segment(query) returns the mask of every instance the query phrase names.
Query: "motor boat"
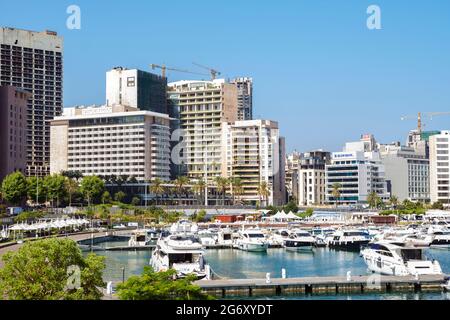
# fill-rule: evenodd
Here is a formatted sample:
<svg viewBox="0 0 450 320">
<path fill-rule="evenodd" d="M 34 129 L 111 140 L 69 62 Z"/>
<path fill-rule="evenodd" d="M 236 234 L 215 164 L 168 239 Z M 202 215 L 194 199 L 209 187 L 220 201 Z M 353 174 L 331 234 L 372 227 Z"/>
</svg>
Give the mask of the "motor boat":
<svg viewBox="0 0 450 320">
<path fill-rule="evenodd" d="M 155 249 L 152 253 L 150 264 L 155 271 L 166 271 L 170 269 L 176 270 L 177 278 L 182 278 L 188 275 L 193 274 L 199 279 L 209 278 L 209 266 L 205 264 L 204 253 L 203 247 L 198 236 L 187 233 L 171 234 L 168 237 L 159 239 Z"/>
<path fill-rule="evenodd" d="M 198 232 L 198 228 L 197 224 L 191 222 L 191 221 L 183 219 L 171 225 L 170 230 L 169 230 L 171 234 L 184 233 L 190 233 L 195 234 Z"/>
<path fill-rule="evenodd" d="M 331 228 L 324 228 L 316 227 L 311 230 L 312 235 L 315 239 L 315 246 L 318 247 L 326 247 L 331 240 L 332 240 L 335 230 Z"/>
<path fill-rule="evenodd" d="M 284 240 L 283 244 L 286 250 L 293 251 L 311 251 L 316 241 L 312 235 L 306 231 L 298 229 L 296 229 L 289 232 L 288 238 Z"/>
<path fill-rule="evenodd" d="M 289 238 L 290 234 L 290 231 L 286 229 L 280 229 L 275 231 L 274 231 L 268 240 L 270 241 L 272 245 L 276 245 L 279 246 L 284 245 L 284 241 Z"/>
<path fill-rule="evenodd" d="M 232 245 L 233 243 L 233 231 L 229 228 L 222 228 L 218 231 L 217 238 L 217 243 L 220 245 Z"/>
<path fill-rule="evenodd" d="M 328 245 L 330 248 L 346 250 L 355 251 L 359 251 L 361 247 L 368 244 L 370 240 L 367 233 L 359 230 L 352 230 L 337 230 L 332 236 L 331 240 L 329 240 Z"/>
<path fill-rule="evenodd" d="M 409 246 L 399 246 L 386 241 L 381 241 L 379 242 L 371 243 L 365 248 L 361 249 L 361 254 L 370 271 L 386 275 L 402 276 L 413 275 L 437 275 L 442 274 L 441 266 L 437 260 L 428 260 L 424 253 L 425 247 Z"/>
<path fill-rule="evenodd" d="M 205 246 L 211 245 L 215 245 L 217 241 L 217 235 L 213 233 L 214 232 L 209 229 L 205 230 L 202 230 L 198 232 L 198 235 L 200 239 L 202 245 Z"/>
<path fill-rule="evenodd" d="M 235 247 L 241 250 L 255 252 L 263 252 L 267 251 L 268 243 L 265 236 L 259 228 L 255 228 L 251 229 L 244 229 L 238 232 L 238 237 L 235 241 L 234 246 Z"/>
<path fill-rule="evenodd" d="M 150 238 L 148 235 L 146 230 L 134 230 L 128 242 L 128 246 L 131 247 L 144 247 L 150 245 Z"/>
<path fill-rule="evenodd" d="M 445 248 L 450 248 L 450 230 L 446 228 L 442 228 L 430 227 L 428 230 L 427 234 L 431 237 L 430 242 L 430 246 L 432 247 Z"/>
</svg>

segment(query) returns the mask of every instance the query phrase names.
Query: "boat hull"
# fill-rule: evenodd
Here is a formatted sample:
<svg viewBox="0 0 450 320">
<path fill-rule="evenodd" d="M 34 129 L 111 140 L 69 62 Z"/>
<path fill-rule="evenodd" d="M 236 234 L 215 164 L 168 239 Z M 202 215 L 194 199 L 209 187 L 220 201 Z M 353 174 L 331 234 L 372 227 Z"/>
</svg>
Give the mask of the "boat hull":
<svg viewBox="0 0 450 320">
<path fill-rule="evenodd" d="M 345 241 L 347 242 L 339 241 L 330 241 L 329 243 L 329 247 L 333 249 L 343 250 L 354 251 L 358 251 L 360 250 L 362 246 L 366 246 L 371 241 L 369 240 L 361 240 L 357 241 Z"/>
</svg>

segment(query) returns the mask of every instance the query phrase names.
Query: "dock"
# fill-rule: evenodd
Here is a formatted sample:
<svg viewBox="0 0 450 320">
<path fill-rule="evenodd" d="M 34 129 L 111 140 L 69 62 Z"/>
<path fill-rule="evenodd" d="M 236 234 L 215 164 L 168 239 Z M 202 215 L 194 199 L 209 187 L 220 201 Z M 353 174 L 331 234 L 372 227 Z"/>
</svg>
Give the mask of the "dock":
<svg viewBox="0 0 450 320">
<path fill-rule="evenodd" d="M 417 278 L 414 276 L 381 276 L 376 274 L 367 276 L 352 276 L 350 279 L 345 276 L 323 277 L 287 278 L 279 278 L 267 280 L 265 279 L 237 279 L 203 280 L 197 281 L 196 284 L 202 288 L 204 292 L 211 295 L 219 298 L 223 298 L 233 296 L 279 296 L 305 294 L 328 294 L 351 293 L 369 293 L 412 292 L 443 291 L 442 285 L 446 282 L 447 275 L 424 275 Z"/>
</svg>

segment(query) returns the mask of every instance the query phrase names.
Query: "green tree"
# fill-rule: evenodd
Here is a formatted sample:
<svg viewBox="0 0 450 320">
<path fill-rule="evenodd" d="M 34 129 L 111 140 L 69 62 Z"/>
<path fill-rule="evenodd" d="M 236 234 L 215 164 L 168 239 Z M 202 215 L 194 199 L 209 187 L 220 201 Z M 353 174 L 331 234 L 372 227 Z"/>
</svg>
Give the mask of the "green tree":
<svg viewBox="0 0 450 320">
<path fill-rule="evenodd" d="M 140 276 L 132 276 L 124 284 L 119 284 L 117 288 L 119 298 L 122 300 L 205 300 L 213 298 L 203 293 L 200 287 L 192 284 L 195 280 L 195 276 L 190 276 L 180 279 L 173 279 L 177 272 L 173 269 L 163 272 L 154 272 L 150 267 L 146 266 L 142 275 Z"/>
<path fill-rule="evenodd" d="M 103 191 L 105 186 L 104 185 L 104 181 L 99 178 L 100 177 L 94 176 L 87 176 L 82 179 L 81 183 L 80 188 L 81 193 L 85 196 L 88 201 L 88 205 L 90 206 L 93 201 L 102 194 Z"/>
<path fill-rule="evenodd" d="M 231 192 L 233 197 L 233 204 L 235 204 L 235 196 L 239 196 L 243 194 L 244 190 L 243 189 L 243 185 L 242 180 L 238 177 L 234 177 L 230 179 L 231 188 Z"/>
<path fill-rule="evenodd" d="M 110 193 L 107 191 L 103 192 L 103 193 L 101 197 L 101 200 L 103 204 L 108 204 L 112 202 L 112 198 Z"/>
<path fill-rule="evenodd" d="M 198 201 L 200 204 L 203 200 L 204 199 L 203 196 L 205 192 L 206 183 L 205 182 L 203 179 L 199 179 L 194 185 L 193 187 L 193 191 L 197 194 L 199 195 Z"/>
<path fill-rule="evenodd" d="M 444 209 L 444 207 L 443 203 L 438 201 L 438 202 L 433 203 L 431 208 L 433 209 L 442 210 Z"/>
<path fill-rule="evenodd" d="M 47 199 L 47 192 L 44 183 L 43 184 L 44 179 L 37 177 L 33 176 L 27 178 L 27 198 L 37 204 L 43 202 Z"/>
<path fill-rule="evenodd" d="M 224 177 L 219 176 L 215 178 L 215 182 L 217 187 L 218 193 L 219 191 L 222 195 L 222 205 L 225 205 L 225 195 L 228 187 L 229 181 L 228 179 Z"/>
<path fill-rule="evenodd" d="M 389 204 L 395 209 L 396 209 L 399 203 L 398 197 L 394 195 L 392 195 L 389 200 Z"/>
<path fill-rule="evenodd" d="M 0 296 L 13 300 L 96 300 L 102 298 L 102 292 L 97 288 L 105 286 L 101 276 L 105 266 L 103 257 L 91 254 L 84 258 L 76 242 L 69 239 L 54 239 L 54 238 L 25 243 L 18 251 L 6 253 L 3 257 L 4 267 L 0 271 Z M 78 278 L 77 267 L 80 272 Z"/>
<path fill-rule="evenodd" d="M 64 197 L 66 193 L 65 184 L 65 177 L 61 175 L 55 174 L 53 175 L 47 176 L 45 177 L 43 182 L 48 198 L 51 202 L 53 207 L 54 206 L 55 198 L 56 200 L 57 206 L 59 206 L 60 199 Z"/>
<path fill-rule="evenodd" d="M 299 209 L 297 205 L 294 201 L 290 201 L 284 208 L 284 211 L 287 213 L 291 212 L 296 213 L 297 213 Z"/>
<path fill-rule="evenodd" d="M 334 199 L 335 199 L 335 206 L 337 207 L 339 201 L 341 197 L 341 193 L 340 188 L 341 190 L 342 186 L 340 183 L 334 183 L 332 186 L 332 190 L 331 194 Z"/>
<path fill-rule="evenodd" d="M 165 190 L 164 185 L 163 187 L 163 182 L 161 179 L 157 178 L 155 178 L 152 182 L 150 186 L 150 192 L 155 194 L 156 196 L 156 204 L 157 206 L 160 195 L 164 194 Z"/>
<path fill-rule="evenodd" d="M 126 194 L 124 192 L 120 191 L 114 194 L 114 200 L 118 202 L 124 202 L 122 201 L 126 198 Z"/>
<path fill-rule="evenodd" d="M 133 206 L 137 206 L 141 203 L 141 199 L 137 196 L 134 196 L 131 201 L 131 203 Z"/>
<path fill-rule="evenodd" d="M 268 185 L 269 184 L 265 181 L 261 181 L 258 187 L 258 194 L 260 198 L 260 205 L 264 200 L 266 206 L 268 205 L 267 200 L 270 195 L 270 191 Z"/>
<path fill-rule="evenodd" d="M 189 178 L 186 176 L 180 176 L 175 180 L 175 184 L 178 194 L 182 194 L 185 193 L 185 186 L 189 184 Z"/>
<path fill-rule="evenodd" d="M 73 195 L 77 193 L 79 189 L 79 185 L 77 181 L 72 178 L 67 177 L 65 181 L 65 188 L 67 193 L 69 197 L 69 206 L 73 205 L 72 204 Z"/>
<path fill-rule="evenodd" d="M 22 203 L 25 199 L 27 195 L 28 187 L 27 181 L 25 177 L 22 173 L 17 171 L 6 176 L 2 182 L 1 191 L 2 189 L 2 197 L 9 203 L 13 205 L 18 205 Z"/>
<path fill-rule="evenodd" d="M 380 198 L 376 192 L 372 192 L 368 195 L 367 199 L 368 205 L 369 203 L 370 208 L 377 208 L 379 206 L 380 202 Z"/>
</svg>

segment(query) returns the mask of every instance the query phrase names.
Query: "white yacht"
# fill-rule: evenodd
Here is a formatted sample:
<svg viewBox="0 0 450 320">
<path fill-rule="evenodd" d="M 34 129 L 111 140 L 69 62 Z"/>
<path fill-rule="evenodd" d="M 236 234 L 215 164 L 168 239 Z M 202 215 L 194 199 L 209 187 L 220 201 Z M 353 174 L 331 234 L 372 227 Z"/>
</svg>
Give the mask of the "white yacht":
<svg viewBox="0 0 450 320">
<path fill-rule="evenodd" d="M 286 249 L 286 250 L 293 251 L 311 251 L 313 248 L 315 244 L 315 239 L 311 234 L 306 231 L 298 229 L 289 232 L 289 235 L 287 239 L 285 239 L 283 244 Z"/>
<path fill-rule="evenodd" d="M 361 250 L 361 255 L 368 267 L 373 272 L 388 275 L 402 276 L 411 275 L 419 275 L 442 274 L 442 270 L 438 261 L 436 260 L 431 261 L 426 259 L 423 248 L 411 246 L 399 246 L 389 242 L 379 241 L 381 242 L 371 243 L 365 248 Z"/>
<path fill-rule="evenodd" d="M 217 235 L 210 230 L 211 229 L 205 229 L 207 230 L 202 230 L 198 232 L 198 235 L 200 239 L 202 245 L 205 246 L 211 245 L 215 245 L 217 241 Z"/>
<path fill-rule="evenodd" d="M 131 247 L 144 247 L 150 244 L 151 240 L 149 236 L 148 235 L 146 230 L 134 230 L 128 242 L 128 246 Z"/>
<path fill-rule="evenodd" d="M 359 251 L 361 247 L 368 244 L 370 240 L 368 236 L 365 232 L 358 230 L 352 230 L 337 230 L 333 235 L 331 239 L 329 240 L 328 245 L 331 248 L 347 250 L 354 250 Z"/>
<path fill-rule="evenodd" d="M 273 245 L 277 245 L 279 246 L 284 245 L 284 241 L 289 238 L 290 234 L 290 231 L 286 229 L 279 229 L 275 231 L 274 231 L 270 237 L 270 239 L 269 239 Z"/>
<path fill-rule="evenodd" d="M 234 246 L 242 250 L 256 252 L 263 252 L 267 251 L 268 243 L 264 235 L 259 228 L 254 228 L 252 229 L 244 229 L 238 232 L 238 237 L 235 241 Z"/>
<path fill-rule="evenodd" d="M 180 233 L 178 234 L 172 234 L 165 238 L 160 238 L 157 243 L 156 248 L 152 253 L 150 264 L 156 272 L 165 271 L 169 269 L 173 269 L 177 271 L 177 276 L 181 278 L 191 274 L 196 275 L 198 279 L 209 278 L 209 267 L 205 264 L 203 247 L 198 237 L 192 234 L 184 233 Z"/>
<path fill-rule="evenodd" d="M 170 229 L 170 233 L 172 234 L 183 233 L 190 233 L 195 234 L 198 232 L 198 228 L 197 224 L 190 222 L 192 221 L 186 220 L 179 220 L 179 221 L 171 225 Z"/>
<path fill-rule="evenodd" d="M 233 240 L 232 235 L 233 237 L 233 231 L 229 228 L 222 228 L 218 231 L 217 238 L 217 243 L 220 245 L 231 245 L 233 244 Z"/>
<path fill-rule="evenodd" d="M 450 248 L 450 230 L 446 228 L 438 227 L 440 228 L 434 227 L 430 227 L 428 230 L 428 235 L 431 237 L 430 242 L 430 247 L 446 248 Z"/>
</svg>

